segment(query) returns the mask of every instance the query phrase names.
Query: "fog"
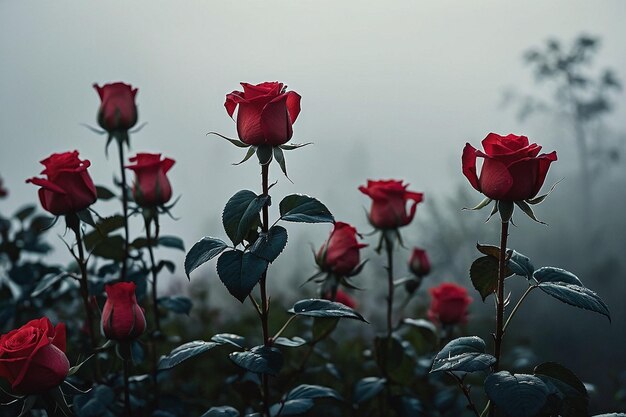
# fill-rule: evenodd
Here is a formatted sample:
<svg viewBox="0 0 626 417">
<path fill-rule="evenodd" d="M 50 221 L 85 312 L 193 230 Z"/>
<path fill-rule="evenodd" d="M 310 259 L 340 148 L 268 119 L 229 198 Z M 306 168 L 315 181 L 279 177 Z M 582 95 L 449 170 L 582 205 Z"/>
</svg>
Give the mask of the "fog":
<svg viewBox="0 0 626 417">
<path fill-rule="evenodd" d="M 148 124 L 131 138 L 132 151 L 161 152 L 177 161 L 170 176 L 176 194 L 182 197 L 172 212 L 180 221 L 164 220 L 163 233 L 180 235 L 189 247 L 204 235 L 225 236 L 220 224 L 221 210 L 230 196 L 240 189 L 260 190 L 259 168 L 254 159 L 234 168 L 244 152 L 217 137 L 205 135 L 209 130 L 236 137 L 235 125 L 223 108 L 225 94 L 238 88 L 238 82 L 282 81 L 302 96 L 302 111 L 294 127 L 293 142 L 314 142 L 309 146 L 286 154 L 291 183 L 272 164 L 273 193 L 278 196 L 299 192 L 315 196 L 325 202 L 337 219 L 352 223 L 365 232 L 370 230 L 363 211 L 370 201 L 356 189 L 369 178 L 400 178 L 427 196 L 415 224 L 407 228 L 408 244 L 430 245 L 438 270 L 432 282 L 452 279 L 469 285 L 466 275 L 477 239 L 497 241 L 495 225 L 482 225 L 487 213 L 460 213 L 461 206 L 481 201 L 460 173 L 460 153 L 466 140 L 476 145 L 489 132 L 525 134 L 549 151 L 556 149 L 560 160 L 552 166 L 546 185 L 566 179 L 536 213 L 550 224 L 549 228 L 521 219 L 512 232 L 512 246 L 536 260 L 536 266 L 551 264 L 576 271 L 587 285 L 604 295 L 614 314 L 613 325 L 550 300 L 551 313 L 562 318 L 544 321 L 538 306 L 528 308 L 531 319 L 547 327 L 534 333 L 523 325 L 516 337 L 550 338 L 543 351 L 548 356 L 558 351 L 568 339 L 553 339 L 584 326 L 592 327 L 590 338 L 611 338 L 607 344 L 593 343 L 603 370 L 626 367 L 626 359 L 613 348 L 623 341 L 626 316 L 621 298 L 626 291 L 619 251 L 623 249 L 624 221 L 616 223 L 625 209 L 623 162 L 598 177 L 594 198 L 598 217 L 590 226 L 591 234 L 581 236 L 577 213 L 577 160 L 571 131 L 563 120 L 545 116 L 519 121 L 513 107 L 503 107 L 503 93 L 512 88 L 523 93 L 544 94 L 549 90 L 537 85 L 521 58 L 524 51 L 552 37 L 567 41 L 584 32 L 603 39 L 596 67 L 613 67 L 621 78 L 626 79 L 626 55 L 624 51 L 626 3 L 622 1 L 427 1 L 300 0 L 296 1 L 108 1 L 104 2 L 0 0 L 0 174 L 12 195 L 0 203 L 0 213 L 10 213 L 26 202 L 36 202 L 36 188 L 23 181 L 42 170 L 37 161 L 54 152 L 76 149 L 93 164 L 89 171 L 97 184 L 108 184 L 118 169 L 114 146 L 108 161 L 103 154 L 105 140 L 80 124 L 94 125 L 99 100 L 91 84 L 122 80 L 138 87 L 139 122 Z M 287 293 L 300 291 L 287 283 L 302 282 L 313 268 L 309 245 L 319 246 L 329 231 L 328 225 L 289 227 L 290 242 L 284 254 L 272 268 L 276 275 L 272 290 Z M 602 122 L 608 137 L 619 137 L 625 130 L 626 94 L 615 97 L 615 111 Z M 435 207 L 451 230 L 460 222 L 466 226 L 465 241 L 455 241 L 442 233 L 432 217 Z M 206 266 L 194 274 L 194 280 L 212 280 L 217 305 L 227 291 L 217 282 L 213 267 Z M 586 238 L 596 250 L 590 263 L 581 256 L 588 248 L 575 245 Z M 603 264 L 606 272 L 583 276 L 590 264 Z M 583 349 L 568 344 L 573 360 L 583 361 Z M 65 256 L 61 242 L 51 232 L 59 257 Z M 296 263 L 305 265 L 303 276 L 292 276 Z M 182 253 L 162 253 L 182 262 Z M 186 278 L 176 277 L 182 289 L 186 288 Z M 593 378 L 593 370 L 583 370 L 584 377 Z M 363 286 L 376 287 L 371 279 Z M 482 310 L 477 300 L 476 315 Z"/>
</svg>

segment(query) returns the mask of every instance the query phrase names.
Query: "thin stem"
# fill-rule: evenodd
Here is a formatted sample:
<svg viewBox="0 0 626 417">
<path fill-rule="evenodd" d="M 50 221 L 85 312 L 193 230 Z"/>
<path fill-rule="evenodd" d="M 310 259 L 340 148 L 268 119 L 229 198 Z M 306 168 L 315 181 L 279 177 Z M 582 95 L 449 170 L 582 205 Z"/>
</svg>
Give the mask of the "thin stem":
<svg viewBox="0 0 626 417">
<path fill-rule="evenodd" d="M 275 341 L 283 332 L 289 325 L 289 324 L 299 316 L 296 315 L 294 315 L 290 317 L 281 328 L 271 339 L 273 341 Z"/>
<path fill-rule="evenodd" d="M 499 265 L 497 292 L 496 326 L 494 355 L 496 360 L 493 366 L 494 372 L 498 372 L 500 363 L 502 342 L 504 333 L 503 329 L 504 315 L 504 287 L 506 260 L 506 250 L 509 222 L 501 222 L 501 237 L 500 242 Z M 495 416 L 495 407 L 492 405 L 489 410 L 489 416 Z"/>
<path fill-rule="evenodd" d="M 129 251 L 129 236 L 128 213 L 128 196 L 126 176 L 125 167 L 124 168 L 125 161 L 123 143 L 123 141 L 118 139 L 119 158 L 121 175 L 122 198 L 124 222 L 124 255 L 122 265 L 121 280 L 126 282 L 127 272 L 127 262 Z"/>
<path fill-rule="evenodd" d="M 92 349 L 98 348 L 94 326 L 94 320 L 93 311 L 90 305 L 89 300 L 88 279 L 88 275 L 84 252 L 83 243 L 80 228 L 80 224 L 78 224 L 74 231 L 75 231 L 78 250 L 78 262 L 81 274 L 80 285 L 80 291 L 83 302 L 86 315 L 89 336 Z"/>
<path fill-rule="evenodd" d="M 452 372 L 448 372 L 449 374 L 455 378 L 459 386 L 467 400 L 468 404 L 468 408 L 473 411 L 473 412 L 476 417 L 480 417 L 479 413 L 476 407 L 471 398 L 469 387 L 464 384 L 463 379 L 456 375 Z"/>
<path fill-rule="evenodd" d="M 158 407 L 159 397 L 158 388 L 158 341 L 161 335 L 160 317 L 158 307 L 157 278 L 158 274 L 153 249 L 153 240 L 150 227 L 153 218 L 158 231 L 158 214 L 155 209 L 149 217 L 144 217 L 145 223 L 146 237 L 148 250 L 151 264 L 152 284 L 152 294 L 153 312 L 155 328 L 152 339 L 152 359 L 153 371 L 154 393 L 154 398 L 155 408 Z"/>
<path fill-rule="evenodd" d="M 387 257 L 387 264 L 388 286 L 387 309 L 387 337 L 390 339 L 393 331 L 393 309 L 394 293 L 393 264 L 393 245 L 391 239 L 386 236 L 384 238 Z"/>
<path fill-rule="evenodd" d="M 132 413 L 130 403 L 130 399 L 129 376 L 129 360 L 125 358 L 123 361 L 124 375 L 124 393 L 125 411 L 127 417 L 132 417 Z"/>
<path fill-rule="evenodd" d="M 261 306 L 261 317 L 264 347 L 270 347 L 271 343 L 268 326 L 269 312 L 266 284 L 267 274 L 266 270 L 262 275 L 260 282 Z M 270 417 L 269 404 L 270 403 L 269 399 L 270 395 L 269 388 L 269 379 L 268 375 L 264 373 L 262 376 L 263 406 L 264 414 L 268 417 Z M 269 163 L 262 166 L 261 172 L 262 180 L 262 187 L 263 195 L 268 195 L 269 189 L 268 179 L 269 175 Z M 269 208 L 267 204 L 262 207 L 262 231 L 267 234 L 269 227 Z"/>
<path fill-rule="evenodd" d="M 530 285 L 518 301 L 507 319 L 503 327 L 503 333 L 505 333 L 508 326 L 514 316 L 525 299 L 530 293 L 533 289 L 537 288 L 537 286 L 535 285 Z"/>
</svg>

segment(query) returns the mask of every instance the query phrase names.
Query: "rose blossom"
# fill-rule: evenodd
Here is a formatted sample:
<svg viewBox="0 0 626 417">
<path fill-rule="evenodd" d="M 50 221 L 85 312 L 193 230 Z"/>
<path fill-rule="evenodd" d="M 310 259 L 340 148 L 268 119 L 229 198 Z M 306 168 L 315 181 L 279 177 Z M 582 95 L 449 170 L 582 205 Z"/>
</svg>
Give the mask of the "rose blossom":
<svg viewBox="0 0 626 417">
<path fill-rule="evenodd" d="M 339 276 L 345 276 L 349 274 L 360 264 L 360 249 L 369 245 L 358 243 L 357 238 L 357 230 L 352 226 L 346 223 L 340 222 L 336 222 L 332 231 L 327 241 L 321 246 L 316 257 L 316 261 L 322 270 L 326 272 L 331 272 Z"/>
<path fill-rule="evenodd" d="M 369 196 L 372 200 L 372 205 L 369 215 L 369 219 L 372 225 L 379 229 L 394 229 L 406 225 L 411 222 L 415 214 L 417 204 L 423 201 L 423 194 L 407 190 L 408 184 L 404 185 L 402 181 L 394 180 L 382 180 L 376 181 L 368 180 L 367 186 L 360 186 L 359 190 L 363 193 Z M 408 200 L 413 202 L 410 207 L 408 213 L 406 208 Z"/>
<path fill-rule="evenodd" d="M 109 284 L 105 286 L 107 297 L 102 313 L 102 329 L 105 335 L 108 339 L 120 341 L 128 341 L 138 338 L 144 331 L 146 327 L 145 317 L 142 308 L 138 305 L 135 293 L 136 285 L 134 282 L 119 282 L 114 284 Z"/>
<path fill-rule="evenodd" d="M 126 166 L 126 168 L 133 170 L 136 176 L 133 188 L 133 196 L 137 204 L 142 207 L 150 207 L 162 205 L 169 201 L 172 195 L 172 191 L 170 183 L 166 175 L 175 162 L 173 159 L 167 158 L 161 159 L 161 154 L 139 153 L 134 157 L 130 158 L 130 162 L 135 162 L 135 164 Z"/>
<path fill-rule="evenodd" d="M 97 117 L 99 125 L 108 132 L 121 131 L 127 131 L 135 125 L 138 117 L 135 99 L 138 90 L 130 85 L 120 82 L 116 82 L 103 85 L 93 84 L 101 100 L 101 104 L 99 108 Z"/>
<path fill-rule="evenodd" d="M 452 283 L 443 283 L 438 286 L 429 289 L 432 298 L 430 307 L 428 311 L 428 316 L 430 320 L 439 322 L 445 325 L 449 325 L 467 322 L 468 311 L 468 307 L 472 300 L 465 287 Z"/>
</svg>

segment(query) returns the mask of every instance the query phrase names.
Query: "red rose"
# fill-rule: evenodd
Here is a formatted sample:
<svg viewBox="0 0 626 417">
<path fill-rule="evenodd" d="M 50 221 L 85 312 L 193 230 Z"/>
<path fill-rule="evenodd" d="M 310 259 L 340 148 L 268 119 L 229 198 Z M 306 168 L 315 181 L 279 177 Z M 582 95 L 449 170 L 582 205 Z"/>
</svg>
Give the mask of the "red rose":
<svg viewBox="0 0 626 417">
<path fill-rule="evenodd" d="M 542 147 L 534 143 L 530 145 L 527 136 L 518 136 L 511 134 L 504 137 L 491 132 L 482 142 L 484 152 L 476 149 L 467 143 L 463 151 L 462 160 L 462 167 L 463 173 L 475 189 L 492 199 L 506 201 L 518 201 L 530 199 L 536 196 L 544 183 L 550 164 L 558 159 L 555 151 L 548 154 L 539 154 Z M 476 157 L 484 158 L 480 176 L 477 176 Z"/>
<path fill-rule="evenodd" d="M 392 229 L 406 225 L 411 222 L 415 214 L 417 204 L 423 201 L 423 194 L 411 191 L 407 191 L 408 184 L 404 185 L 402 181 L 392 180 L 384 180 L 376 181 L 368 180 L 367 186 L 360 186 L 358 190 L 372 198 L 372 204 L 369 219 L 372 225 L 379 229 Z M 410 200 L 414 201 L 407 214 L 406 203 Z"/>
<path fill-rule="evenodd" d="M 468 307 L 472 300 L 465 287 L 452 283 L 443 283 L 438 286 L 429 289 L 432 298 L 430 307 L 428 311 L 428 316 L 430 320 L 439 322 L 445 325 L 449 325 L 467 322 Z"/>
<path fill-rule="evenodd" d="M 300 95 L 293 91 L 286 92 L 287 86 L 277 82 L 266 82 L 256 85 L 245 83 L 241 83 L 244 91 L 234 91 L 226 96 L 225 107 L 228 113 L 232 117 L 237 106 L 239 105 L 237 117 L 237 127 L 239 138 L 245 143 L 251 145 L 266 145 L 277 146 L 285 143 L 291 139 L 293 133 L 292 126 L 295 122 L 300 111 Z"/>
<path fill-rule="evenodd" d="M 66 344 L 66 329 L 63 322 L 54 327 L 46 317 L 40 319 L 32 320 L 23 326 L 0 337 L 0 377 L 7 379 L 16 393 L 27 395 L 45 392 L 60 385 L 64 380 L 69 372 L 70 364 L 65 354 Z"/>
<path fill-rule="evenodd" d="M 415 247 L 413 250 L 412 255 L 409 261 L 409 269 L 411 272 L 419 277 L 423 277 L 429 273 L 431 268 L 430 262 L 426 251 L 420 248 Z"/>
<path fill-rule="evenodd" d="M 118 282 L 118 283 L 106 285 L 105 289 L 108 298 L 105 303 L 102 313 L 102 328 L 105 335 L 108 339 L 122 341 L 126 341 L 136 339 L 145 331 L 146 323 L 142 308 L 138 305 L 135 293 L 136 286 L 134 282 Z"/>
<path fill-rule="evenodd" d="M 357 302 L 347 293 L 340 289 L 338 289 L 334 301 L 338 302 L 348 307 L 353 309 L 357 307 Z M 331 299 L 331 293 L 329 292 L 324 294 L 323 298 L 329 300 Z"/>
<path fill-rule="evenodd" d="M 46 175 L 47 179 L 34 177 L 25 181 L 42 187 L 39 191 L 39 196 L 42 207 L 54 215 L 61 215 L 78 212 L 85 209 L 95 202 L 97 198 L 96 189 L 87 169 L 91 165 L 89 160 L 81 161 L 78 157 L 79 153 L 76 151 L 50 155 L 52 156 L 40 161 L 45 167 L 41 174 Z"/>
<path fill-rule="evenodd" d="M 170 183 L 166 175 L 176 161 L 169 158 L 165 158 L 161 161 L 161 154 L 139 153 L 134 157 L 129 160 L 136 163 L 125 167 L 132 170 L 136 173 L 135 181 L 133 187 L 133 195 L 136 202 L 139 206 L 146 207 L 160 206 L 169 201 L 172 195 L 172 191 Z"/>
<path fill-rule="evenodd" d="M 336 222 L 328 240 L 320 248 L 316 257 L 316 261 L 322 270 L 327 272 L 331 272 L 339 276 L 345 276 L 349 274 L 359 265 L 360 259 L 359 250 L 369 245 L 358 243 L 357 238 L 357 230 L 352 226 L 346 223 L 340 222 Z"/>
<path fill-rule="evenodd" d="M 97 116 L 99 125 L 108 132 L 119 131 L 126 131 L 133 127 L 137 121 L 137 108 L 135 102 L 135 98 L 138 90 L 130 85 L 120 82 L 106 84 L 101 87 L 97 84 L 92 84 L 98 93 L 101 100 L 101 104 Z"/>
<path fill-rule="evenodd" d="M 8 195 L 8 191 L 3 185 L 3 180 L 4 179 L 0 178 L 0 198 L 3 198 L 7 196 Z"/>
</svg>

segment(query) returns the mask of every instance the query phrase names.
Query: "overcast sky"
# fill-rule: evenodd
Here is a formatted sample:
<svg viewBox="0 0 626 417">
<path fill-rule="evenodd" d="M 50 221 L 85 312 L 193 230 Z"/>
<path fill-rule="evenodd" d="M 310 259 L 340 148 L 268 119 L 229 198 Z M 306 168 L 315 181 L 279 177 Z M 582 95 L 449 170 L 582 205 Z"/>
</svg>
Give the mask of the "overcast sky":
<svg viewBox="0 0 626 417">
<path fill-rule="evenodd" d="M 280 182 L 273 192 L 279 197 L 295 191 L 314 195 L 326 202 L 337 218 L 365 227 L 362 207 L 369 203 L 356 189 L 369 178 L 402 178 L 429 196 L 448 193 L 462 180 L 459 157 L 465 141 L 477 144 L 489 131 L 524 133 L 550 150 L 557 149 L 562 160 L 572 145 L 539 123 L 521 125 L 512 111 L 499 109 L 504 90 L 512 86 L 523 92 L 537 91 L 527 68 L 522 65 L 521 52 L 552 37 L 569 41 L 582 31 L 603 38 L 600 63 L 614 68 L 626 79 L 626 55 L 624 51 L 626 5 L 624 1 L 531 0 L 520 2 L 494 0 L 442 1 L 291 0 L 287 1 L 162 1 L 158 0 L 56 1 L 0 0 L 0 173 L 13 197 L 0 203 L 0 211 L 8 212 L 25 202 L 36 200 L 36 188 L 23 180 L 40 172 L 39 160 L 53 152 L 77 149 L 92 162 L 91 173 L 97 183 L 108 183 L 118 167 L 114 152 L 108 162 L 103 155 L 104 139 L 83 128 L 80 123 L 94 124 L 99 100 L 90 84 L 122 80 L 139 88 L 140 121 L 149 124 L 132 138 L 133 151 L 159 151 L 178 161 L 170 173 L 175 193 L 183 195 L 174 213 L 182 220 L 165 224 L 164 233 L 180 233 L 189 246 L 203 235 L 225 236 L 217 223 L 226 200 L 239 189 L 259 190 L 259 169 L 253 160 L 237 168 L 230 165 L 242 158 L 242 150 L 205 133 L 212 130 L 235 137 L 236 127 L 223 108 L 224 94 L 238 88 L 238 82 L 282 81 L 302 95 L 302 111 L 294 128 L 294 141 L 316 144 L 286 155 L 292 185 L 272 166 L 272 177 Z M 625 120 L 626 108 L 622 98 L 609 124 Z M 328 226 L 310 226 L 316 245 L 328 232 Z"/>
</svg>

